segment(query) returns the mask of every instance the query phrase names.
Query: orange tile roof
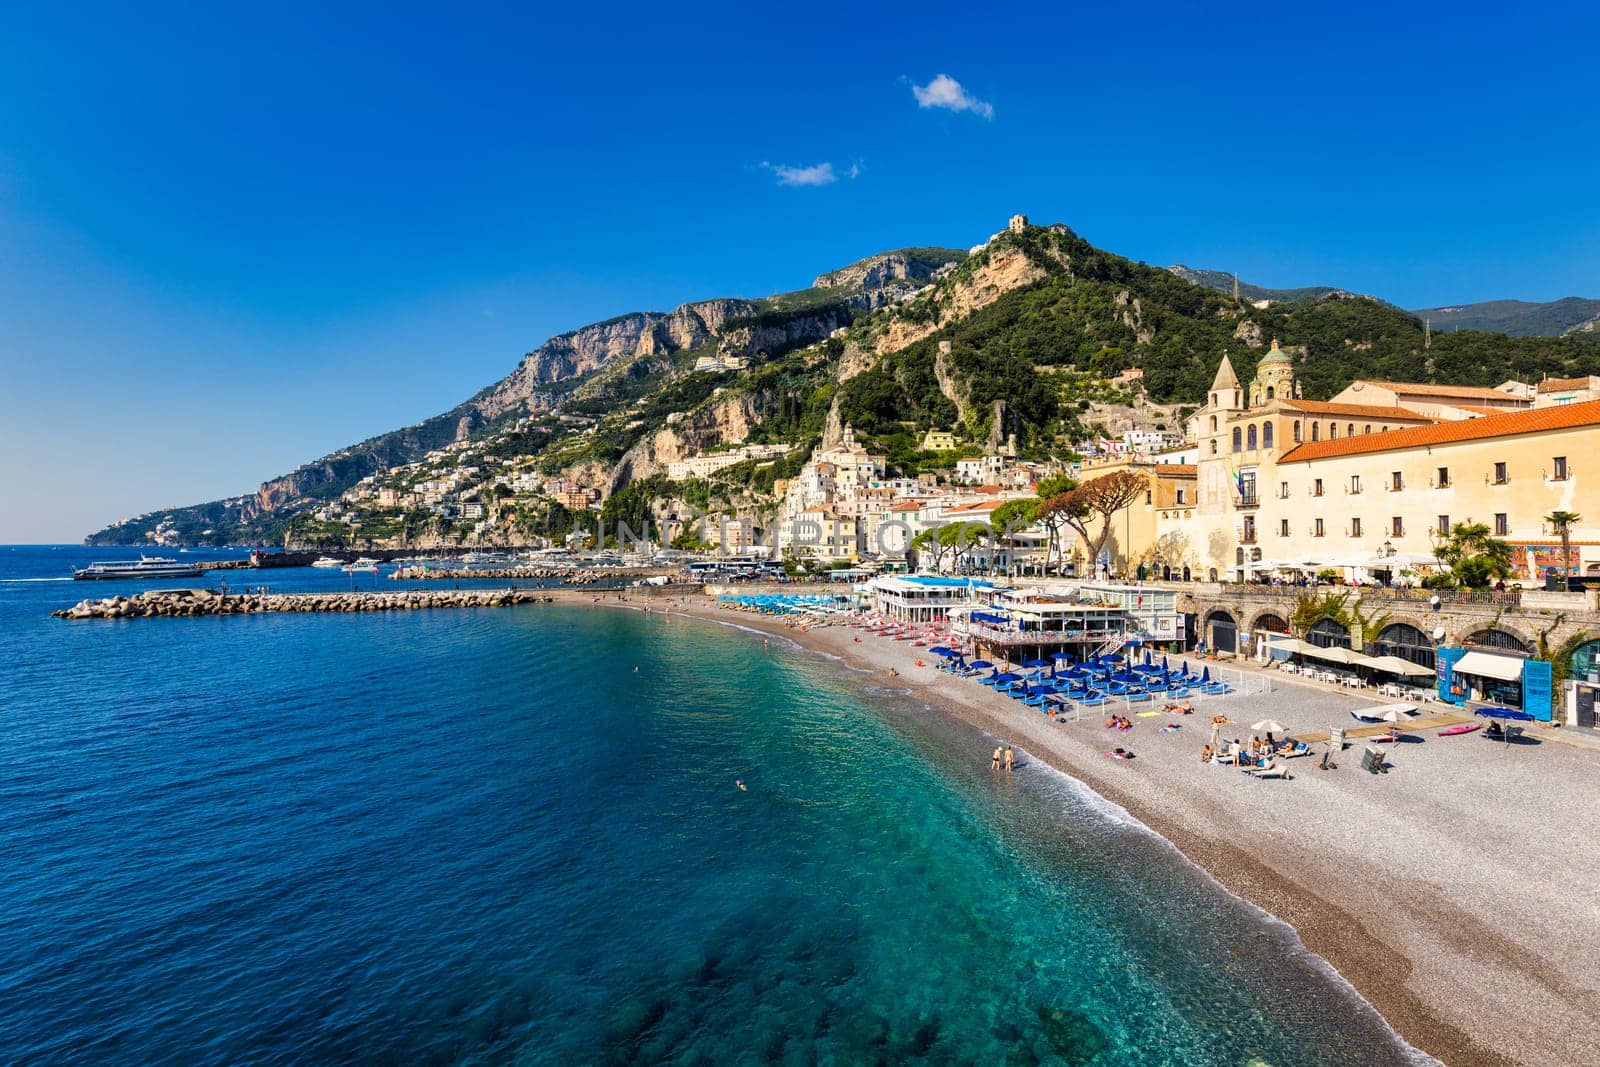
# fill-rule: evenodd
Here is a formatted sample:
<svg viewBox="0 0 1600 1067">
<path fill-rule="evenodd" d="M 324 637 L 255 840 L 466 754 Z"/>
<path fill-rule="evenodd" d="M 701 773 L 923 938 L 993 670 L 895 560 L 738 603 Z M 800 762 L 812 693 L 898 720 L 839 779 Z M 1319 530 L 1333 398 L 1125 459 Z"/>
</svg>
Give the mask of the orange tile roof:
<svg viewBox="0 0 1600 1067">
<path fill-rule="evenodd" d="M 1284 401 L 1284 410 L 1297 411 L 1305 414 L 1338 416 L 1343 417 L 1400 420 L 1411 422 L 1432 422 L 1437 420 L 1412 410 L 1396 406 L 1381 406 L 1302 400 Z"/>
<path fill-rule="evenodd" d="M 1537 387 L 1538 392 L 1552 392 L 1570 389 L 1587 388 L 1590 384 L 1590 377 L 1584 376 L 1575 378 L 1561 379 L 1548 379 L 1539 383 Z"/>
<path fill-rule="evenodd" d="M 1493 388 L 1451 385 L 1439 385 L 1428 383 L 1414 383 L 1372 380 L 1367 380 L 1365 384 L 1400 393 L 1416 394 L 1422 396 L 1490 399 L 1507 400 L 1525 400 L 1525 398 Z"/>
<path fill-rule="evenodd" d="M 1279 463 L 1296 462 L 1502 437 L 1600 424 L 1600 400 L 1582 403 L 1501 413 L 1483 417 L 1299 445 L 1280 458 Z"/>
<path fill-rule="evenodd" d="M 1158 476 L 1188 477 L 1197 475 L 1197 464 L 1156 464 L 1153 469 Z"/>
</svg>

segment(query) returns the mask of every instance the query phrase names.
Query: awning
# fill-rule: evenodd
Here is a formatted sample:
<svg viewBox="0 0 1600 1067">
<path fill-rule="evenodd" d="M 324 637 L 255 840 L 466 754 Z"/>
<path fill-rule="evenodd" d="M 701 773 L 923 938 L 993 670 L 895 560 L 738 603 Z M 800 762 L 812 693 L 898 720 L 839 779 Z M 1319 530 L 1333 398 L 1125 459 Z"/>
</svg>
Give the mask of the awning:
<svg viewBox="0 0 1600 1067">
<path fill-rule="evenodd" d="M 1435 675 L 1434 670 L 1392 655 L 1386 655 L 1379 657 L 1374 657 L 1366 666 L 1379 671 L 1395 674 L 1420 677 Z"/>
<path fill-rule="evenodd" d="M 1470 651 L 1452 666 L 1453 672 L 1506 681 L 1517 681 L 1521 679 L 1524 660 L 1514 657 L 1502 656 L 1484 652 Z"/>
<path fill-rule="evenodd" d="M 1372 658 L 1339 646 L 1329 647 L 1322 647 L 1309 645 L 1303 650 L 1303 654 L 1329 662 L 1347 665 L 1362 666 L 1369 666 Z"/>
<path fill-rule="evenodd" d="M 1268 652 L 1281 652 L 1293 654 L 1304 654 L 1315 651 L 1321 651 L 1317 647 L 1299 639 L 1285 635 L 1280 638 L 1268 635 L 1266 648 Z"/>
</svg>

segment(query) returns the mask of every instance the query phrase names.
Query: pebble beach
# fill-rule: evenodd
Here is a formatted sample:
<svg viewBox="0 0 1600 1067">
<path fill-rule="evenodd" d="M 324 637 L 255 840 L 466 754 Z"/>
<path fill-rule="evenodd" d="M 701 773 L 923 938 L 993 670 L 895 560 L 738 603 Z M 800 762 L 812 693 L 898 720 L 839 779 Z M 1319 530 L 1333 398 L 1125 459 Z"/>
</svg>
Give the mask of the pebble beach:
<svg viewBox="0 0 1600 1067">
<path fill-rule="evenodd" d="M 1445 738 L 1423 731 L 1387 747 L 1389 772 L 1377 776 L 1360 770 L 1361 741 L 1347 747 L 1331 770 L 1318 769 L 1316 756 L 1291 760 L 1289 780 L 1263 780 L 1199 760 L 1215 714 L 1229 717 L 1222 736 L 1250 738 L 1249 723 L 1271 717 L 1300 734 L 1356 724 L 1350 710 L 1382 703 L 1382 697 L 1335 691 L 1268 671 L 1225 669 L 1260 691 L 1194 699 L 1195 714 L 1138 716 L 1127 734 L 1104 728 L 1105 708 L 1064 724 L 974 683 L 937 670 L 924 650 L 838 624 L 802 627 L 785 618 L 730 611 L 712 599 L 600 599 L 601 606 L 647 607 L 772 632 L 869 674 L 893 677 L 930 708 L 978 726 L 1028 760 L 1037 759 L 1081 780 L 1159 833 L 1232 891 L 1293 926 L 1307 947 L 1327 960 L 1413 1044 L 1449 1064 L 1600 1064 L 1600 859 L 1592 845 L 1592 794 L 1600 753 L 1538 736 L 1508 747 L 1476 734 Z M 1106 759 L 1105 752 L 1121 744 L 1135 753 L 1134 760 Z M 1180 729 L 1157 733 L 1169 721 Z"/>
</svg>

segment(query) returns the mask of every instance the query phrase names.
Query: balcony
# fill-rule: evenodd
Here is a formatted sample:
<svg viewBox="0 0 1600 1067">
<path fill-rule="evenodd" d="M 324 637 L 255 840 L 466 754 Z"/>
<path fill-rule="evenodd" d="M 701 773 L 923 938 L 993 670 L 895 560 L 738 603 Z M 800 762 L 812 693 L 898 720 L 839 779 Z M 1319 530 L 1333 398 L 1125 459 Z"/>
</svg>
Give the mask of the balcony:
<svg viewBox="0 0 1600 1067">
<path fill-rule="evenodd" d="M 1259 507 L 1260 503 L 1258 495 L 1253 489 L 1249 491 L 1235 494 L 1234 501 L 1234 507 L 1237 509 L 1254 509 Z"/>
</svg>

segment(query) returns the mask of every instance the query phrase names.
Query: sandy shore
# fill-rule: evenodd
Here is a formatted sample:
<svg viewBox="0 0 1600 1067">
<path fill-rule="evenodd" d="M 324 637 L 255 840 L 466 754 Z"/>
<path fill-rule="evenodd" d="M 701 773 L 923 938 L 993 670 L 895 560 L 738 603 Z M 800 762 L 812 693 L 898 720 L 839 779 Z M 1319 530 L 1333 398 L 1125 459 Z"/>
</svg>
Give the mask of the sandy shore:
<svg viewBox="0 0 1600 1067">
<path fill-rule="evenodd" d="M 1391 773 L 1377 777 L 1359 770 L 1359 745 L 1347 749 L 1335 770 L 1318 770 L 1312 757 L 1291 760 L 1292 780 L 1264 780 L 1198 761 L 1211 714 L 1225 714 L 1236 723 L 1223 736 L 1249 736 L 1248 723 L 1270 716 L 1298 731 L 1353 724 L 1348 711 L 1380 700 L 1303 684 L 1270 672 L 1247 672 L 1262 691 L 1195 700 L 1196 715 L 1137 718 L 1131 734 L 1107 731 L 1100 715 L 1064 725 L 969 681 L 914 664 L 922 650 L 837 625 L 803 631 L 766 616 L 731 612 L 704 598 L 631 597 L 624 606 L 608 593 L 601 605 L 650 608 L 765 629 L 874 672 L 898 671 L 898 681 L 928 703 L 1083 781 L 1160 833 L 1234 892 L 1294 926 L 1307 947 L 1330 962 L 1409 1042 L 1449 1064 L 1600 1065 L 1600 856 L 1593 817 L 1600 755 L 1557 743 L 1498 745 L 1478 735 L 1434 737 L 1391 746 Z M 1121 744 L 1137 754 L 1133 761 L 1107 760 L 1103 752 Z M 594 595 L 575 591 L 558 599 L 592 604 Z M 1158 724 L 1181 722 L 1177 732 L 1158 734 Z"/>
</svg>

